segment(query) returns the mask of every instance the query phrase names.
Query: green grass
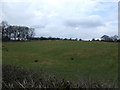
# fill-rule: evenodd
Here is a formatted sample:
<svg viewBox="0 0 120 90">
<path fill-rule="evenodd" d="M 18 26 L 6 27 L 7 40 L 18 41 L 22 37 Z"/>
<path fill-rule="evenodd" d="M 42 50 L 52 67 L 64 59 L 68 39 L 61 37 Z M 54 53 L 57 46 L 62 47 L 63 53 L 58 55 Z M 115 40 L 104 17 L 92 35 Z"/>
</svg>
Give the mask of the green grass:
<svg viewBox="0 0 120 90">
<path fill-rule="evenodd" d="M 3 46 L 8 49 L 8 51 L 3 48 L 3 64 L 13 64 L 19 66 L 23 66 L 23 67 L 32 69 L 38 71 L 42 69 L 43 70 L 49 74 L 58 76 L 59 77 L 60 77 L 71 80 L 76 80 L 83 79 L 89 76 L 94 79 L 105 79 L 103 80 L 110 79 L 117 79 L 117 70 L 118 50 L 118 45 L 117 43 L 99 42 L 75 41 L 32 41 L 30 42 L 5 42 L 4 41 Z M 34 60 L 38 60 L 38 62 L 34 62 Z"/>
</svg>

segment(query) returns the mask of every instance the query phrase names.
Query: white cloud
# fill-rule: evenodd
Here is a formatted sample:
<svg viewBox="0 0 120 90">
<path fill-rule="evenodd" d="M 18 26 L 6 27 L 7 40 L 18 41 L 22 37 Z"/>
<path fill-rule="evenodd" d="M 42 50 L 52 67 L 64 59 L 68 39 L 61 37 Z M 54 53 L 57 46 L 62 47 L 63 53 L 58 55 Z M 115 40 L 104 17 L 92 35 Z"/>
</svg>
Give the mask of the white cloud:
<svg viewBox="0 0 120 90">
<path fill-rule="evenodd" d="M 25 25 L 35 27 L 37 36 L 50 36 L 65 37 L 80 38 L 87 39 L 95 37 L 97 38 L 101 37 L 101 35 L 105 34 L 112 35 L 117 34 L 117 9 L 118 3 L 117 5 L 118 0 L 11 0 L 11 2 L 8 0 L 2 0 L 3 15 L 3 19 L 8 21 L 8 23 L 16 25 Z M 67 25 L 64 24 L 66 23 Z"/>
</svg>

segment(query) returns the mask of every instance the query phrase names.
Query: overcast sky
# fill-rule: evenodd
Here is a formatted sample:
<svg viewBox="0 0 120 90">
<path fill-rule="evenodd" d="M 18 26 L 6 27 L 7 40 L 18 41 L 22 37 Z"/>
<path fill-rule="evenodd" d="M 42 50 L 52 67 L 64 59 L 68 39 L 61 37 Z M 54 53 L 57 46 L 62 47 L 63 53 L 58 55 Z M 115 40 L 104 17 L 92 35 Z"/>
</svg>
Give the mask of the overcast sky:
<svg viewBox="0 0 120 90">
<path fill-rule="evenodd" d="M 108 36 L 118 35 L 118 0 L 3 0 L 1 4 L 2 4 L 2 20 L 6 20 L 9 24 L 14 25 L 22 25 L 31 27 L 35 28 L 36 37 L 37 36 L 47 36 L 65 38 L 77 38 L 86 39 L 99 38 L 103 35 L 110 35 Z"/>
</svg>

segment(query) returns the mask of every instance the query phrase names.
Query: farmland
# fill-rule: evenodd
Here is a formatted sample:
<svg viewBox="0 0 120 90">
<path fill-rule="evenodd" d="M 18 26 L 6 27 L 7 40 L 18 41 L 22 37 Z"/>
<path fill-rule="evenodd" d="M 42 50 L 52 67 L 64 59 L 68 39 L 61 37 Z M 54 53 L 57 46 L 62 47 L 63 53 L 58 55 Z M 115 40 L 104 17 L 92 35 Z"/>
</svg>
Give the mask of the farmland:
<svg viewBox="0 0 120 90">
<path fill-rule="evenodd" d="M 84 79 L 90 77 L 93 79 L 97 80 L 98 79 L 104 80 L 109 79 L 117 79 L 117 72 L 118 52 L 118 43 L 102 42 L 77 41 L 53 41 L 47 40 L 49 41 L 40 41 L 20 42 L 3 42 L 3 50 L 2 54 L 3 60 L 2 59 L 3 64 L 8 64 L 12 65 L 21 66 L 25 68 L 30 69 L 37 71 L 38 71 L 42 70 L 50 75 L 55 75 L 61 78 L 61 77 L 70 80 L 75 80 Z"/>
</svg>

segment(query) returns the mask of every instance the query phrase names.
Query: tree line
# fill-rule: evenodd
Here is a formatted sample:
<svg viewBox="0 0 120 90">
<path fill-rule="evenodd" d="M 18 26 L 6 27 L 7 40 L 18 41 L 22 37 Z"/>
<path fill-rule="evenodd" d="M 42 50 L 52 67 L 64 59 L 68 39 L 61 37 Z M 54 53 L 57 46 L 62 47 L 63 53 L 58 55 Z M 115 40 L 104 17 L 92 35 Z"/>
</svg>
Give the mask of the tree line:
<svg viewBox="0 0 120 90">
<path fill-rule="evenodd" d="M 118 36 L 116 35 L 112 36 L 104 35 L 99 39 L 92 38 L 94 39 L 90 40 L 87 41 L 97 41 L 110 42 L 120 42 L 120 40 Z M 48 37 L 32 37 L 31 40 L 62 40 L 75 41 L 85 41 L 82 39 L 74 38 L 76 39 L 68 38 L 62 38 Z"/>
<path fill-rule="evenodd" d="M 65 38 L 60 38 L 56 37 L 58 38 L 54 37 L 45 37 L 41 36 L 43 37 L 34 37 L 30 39 L 33 40 L 67 40 L 76 41 L 80 40 L 78 41 L 82 41 L 82 39 L 76 39 L 78 38 L 74 39 L 70 38 L 71 39 Z"/>
<path fill-rule="evenodd" d="M 87 41 L 98 41 L 111 42 L 120 42 L 120 38 L 116 35 L 112 36 L 104 35 L 99 39 L 92 38 L 94 39 L 90 40 Z M 84 41 L 84 40 L 76 38 L 75 39 L 69 38 L 60 38 L 56 37 L 58 38 L 52 37 L 32 37 L 31 40 L 62 40 L 75 41 Z"/>
<path fill-rule="evenodd" d="M 34 38 L 35 34 L 34 30 L 35 32 L 34 28 L 30 28 L 26 26 L 21 26 L 9 25 L 6 21 L 2 21 L 0 24 L 0 30 L 3 30 L 1 31 L 0 32 L 0 34 L 2 38 L 2 41 L 14 41 L 12 40 L 16 41 L 20 41 L 33 40 L 63 40 L 78 41 L 83 41 L 82 39 L 78 39 L 76 38 L 77 39 L 68 38 L 70 39 L 66 38 L 60 38 L 56 37 L 58 38 L 52 37 L 35 37 Z M 113 42 L 120 42 L 120 38 L 116 35 L 112 36 L 104 35 L 100 38 L 102 39 L 96 39 L 94 38 L 91 40 L 88 41 L 98 41 Z"/>
<path fill-rule="evenodd" d="M 2 31 L 1 34 L 2 32 L 2 41 L 6 41 L 15 40 L 19 41 L 22 40 L 30 40 L 33 36 L 34 38 L 35 33 L 34 32 L 34 28 L 30 28 L 26 26 L 21 26 L 9 25 L 6 21 L 2 21 L 0 24 L 0 27 Z"/>
</svg>

